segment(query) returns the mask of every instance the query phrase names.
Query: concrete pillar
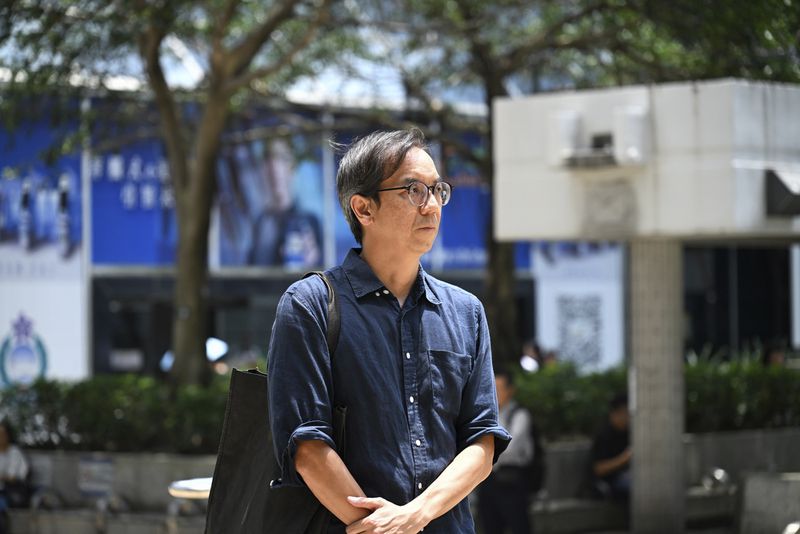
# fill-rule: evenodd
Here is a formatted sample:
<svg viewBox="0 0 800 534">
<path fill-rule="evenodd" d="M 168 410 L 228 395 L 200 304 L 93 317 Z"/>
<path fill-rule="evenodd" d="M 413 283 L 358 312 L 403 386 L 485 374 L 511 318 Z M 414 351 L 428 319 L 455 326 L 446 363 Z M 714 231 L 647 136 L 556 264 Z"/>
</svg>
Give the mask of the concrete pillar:
<svg viewBox="0 0 800 534">
<path fill-rule="evenodd" d="M 682 247 L 678 240 L 633 240 L 630 245 L 630 307 L 632 364 L 629 391 L 632 418 L 633 472 L 631 506 L 632 532 L 639 534 L 664 533 L 675 534 L 683 531 L 685 516 L 684 453 L 682 439 L 684 427 L 683 320 Z"/>
</svg>

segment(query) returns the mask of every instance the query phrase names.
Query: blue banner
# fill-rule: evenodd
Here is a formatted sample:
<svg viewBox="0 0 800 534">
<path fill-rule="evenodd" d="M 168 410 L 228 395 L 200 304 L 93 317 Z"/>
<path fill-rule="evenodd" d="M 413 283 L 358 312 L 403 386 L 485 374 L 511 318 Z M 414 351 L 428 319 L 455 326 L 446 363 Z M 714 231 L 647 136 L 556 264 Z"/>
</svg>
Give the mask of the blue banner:
<svg viewBox="0 0 800 534">
<path fill-rule="evenodd" d="M 177 240 L 177 226 L 174 210 L 175 198 L 169 178 L 168 166 L 161 142 L 153 140 L 130 144 L 112 153 L 94 155 L 91 160 L 92 203 L 92 260 L 95 265 L 115 265 L 150 266 L 169 265 L 174 262 Z"/>
<path fill-rule="evenodd" d="M 82 233 L 80 156 L 76 154 L 57 158 L 52 164 L 45 163 L 45 154 L 61 140 L 57 137 L 64 132 L 55 131 L 47 122 L 37 122 L 18 129 L 13 135 L 4 130 L 0 131 L 0 213 L 0 247 L 15 246 L 32 254 L 38 250 L 57 249 L 58 255 L 64 260 L 79 251 Z"/>
</svg>

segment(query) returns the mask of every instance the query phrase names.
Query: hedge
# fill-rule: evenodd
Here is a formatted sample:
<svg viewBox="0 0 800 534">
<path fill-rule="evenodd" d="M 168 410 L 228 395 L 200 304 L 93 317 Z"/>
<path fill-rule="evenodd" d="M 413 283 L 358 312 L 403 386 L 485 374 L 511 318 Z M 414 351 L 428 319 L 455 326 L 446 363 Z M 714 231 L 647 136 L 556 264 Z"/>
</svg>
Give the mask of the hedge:
<svg viewBox="0 0 800 534">
<path fill-rule="evenodd" d="M 228 376 L 218 376 L 208 388 L 186 387 L 173 391 L 164 383 L 149 377 L 133 375 L 105 375 L 74 383 L 39 381 L 29 387 L 14 386 L 0 391 L 0 415 L 9 421 L 16 430 L 18 439 L 25 447 L 47 449 L 125 451 L 154 451 L 212 454 L 216 452 L 227 398 Z M 702 362 L 686 366 L 686 430 L 693 433 L 761 428 L 800 426 L 800 371 L 781 368 L 766 368 L 755 362 L 720 363 Z M 533 374 L 520 374 L 517 378 L 517 399 L 531 409 L 547 440 L 592 435 L 605 416 L 608 402 L 615 392 L 626 390 L 626 369 L 616 369 L 594 374 L 581 374 L 572 365 L 556 364 Z"/>
<path fill-rule="evenodd" d="M 685 366 L 686 401 L 685 410 L 685 431 L 691 433 L 730 431 L 749 429 L 800 426 L 800 370 L 775 367 L 768 368 L 753 359 L 721 363 L 702 361 Z M 532 411 L 545 437 L 551 440 L 593 435 L 606 416 L 609 402 L 615 393 L 627 390 L 627 370 L 619 368 L 600 373 L 582 375 L 571 365 L 562 364 L 546 367 L 534 374 L 520 374 L 517 378 L 517 399 Z"/>
<path fill-rule="evenodd" d="M 165 383 L 150 377 L 134 375 L 101 375 L 76 383 L 65 383 L 41 380 L 28 387 L 16 386 L 0 391 L 0 413 L 15 429 L 18 441 L 27 447 L 45 449 L 121 451 L 159 451 L 185 453 L 216 453 L 224 415 L 229 377 L 216 377 L 208 388 L 188 386 L 174 391 Z"/>
</svg>

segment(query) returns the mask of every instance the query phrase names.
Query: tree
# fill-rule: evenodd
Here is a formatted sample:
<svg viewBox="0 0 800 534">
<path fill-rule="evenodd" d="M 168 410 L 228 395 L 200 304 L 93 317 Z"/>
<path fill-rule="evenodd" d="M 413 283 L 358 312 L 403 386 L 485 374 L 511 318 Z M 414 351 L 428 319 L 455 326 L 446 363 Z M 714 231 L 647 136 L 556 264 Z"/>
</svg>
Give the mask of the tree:
<svg viewBox="0 0 800 534">
<path fill-rule="evenodd" d="M 735 1 L 712 0 L 663 3 L 656 0 L 571 0 L 567 1 L 475 0 L 404 0 L 401 7 L 376 0 L 371 10 L 364 10 L 360 23 L 373 29 L 375 60 L 391 63 L 402 78 L 408 109 L 433 121 L 436 127 L 428 130 L 429 135 L 452 143 L 479 167 L 488 186 L 493 182 L 494 157 L 491 144 L 493 123 L 492 102 L 498 97 L 543 91 L 726 76 L 742 76 L 784 80 L 799 79 L 797 30 L 799 11 L 791 8 L 792 0 Z M 488 262 L 485 285 L 485 301 L 496 361 L 516 358 L 520 350 L 516 313 L 513 244 L 496 241 L 490 224 L 487 235 Z M 487 112 L 479 122 L 466 121 L 453 102 L 477 92 Z M 477 127 L 488 141 L 479 151 L 460 142 L 455 132 Z"/>
<path fill-rule="evenodd" d="M 249 90 L 274 96 L 291 80 L 312 71 L 330 52 L 333 0 L 278 0 L 263 2 L 236 0 L 179 1 L 175 0 L 98 1 L 34 0 L 4 3 L 0 10 L 0 42 L 9 48 L 8 78 L 3 105 L 20 113 L 19 99 L 31 94 L 80 96 L 105 92 L 113 75 L 143 79 L 146 89 L 155 101 L 174 194 L 178 227 L 173 335 L 174 366 L 171 375 L 176 383 L 200 383 L 205 375 L 206 295 L 208 278 L 207 247 L 217 159 L 223 131 L 234 107 L 241 104 Z M 174 55 L 191 54 L 202 74 L 195 87 L 183 88 L 168 84 L 164 63 Z M 188 98 L 197 104 L 197 114 L 187 114 L 184 103 Z"/>
<path fill-rule="evenodd" d="M 546 76 L 545 70 L 553 65 L 555 58 L 567 51 L 586 51 L 601 47 L 616 39 L 605 19 L 626 9 L 609 1 L 539 2 L 535 3 L 505 0 L 489 3 L 478 0 L 441 0 L 437 1 L 405 0 L 401 14 L 388 8 L 378 9 L 380 16 L 364 23 L 392 30 L 391 38 L 403 44 L 399 47 L 388 44 L 383 48 L 397 51 L 389 58 L 401 74 L 411 107 L 435 119 L 438 127 L 434 137 L 463 130 L 465 124 L 456 107 L 440 97 L 444 94 L 456 95 L 465 88 L 476 88 L 487 112 L 477 126 L 488 141 L 480 151 L 466 146 L 451 137 L 444 140 L 455 144 L 479 167 L 488 186 L 493 182 L 492 103 L 495 98 L 507 96 L 522 85 L 531 91 L 531 80 Z M 513 360 L 520 352 L 521 344 L 519 338 L 515 296 L 515 265 L 513 244 L 495 240 L 491 221 L 487 233 L 488 263 L 485 280 L 485 304 L 492 337 L 493 352 L 497 361 Z"/>
</svg>

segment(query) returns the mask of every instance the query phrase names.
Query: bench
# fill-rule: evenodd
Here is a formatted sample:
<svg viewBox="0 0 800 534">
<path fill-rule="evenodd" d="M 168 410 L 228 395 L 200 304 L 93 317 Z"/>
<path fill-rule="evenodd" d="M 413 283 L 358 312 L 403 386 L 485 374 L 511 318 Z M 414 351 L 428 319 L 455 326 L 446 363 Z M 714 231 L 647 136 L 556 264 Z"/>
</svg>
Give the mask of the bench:
<svg viewBox="0 0 800 534">
<path fill-rule="evenodd" d="M 537 534 L 557 534 L 627 529 L 629 523 L 628 513 L 624 505 L 609 501 L 578 498 L 542 499 L 538 497 L 531 505 L 529 512 Z M 734 487 L 708 489 L 702 486 L 694 486 L 687 489 L 686 496 L 686 516 L 687 524 L 690 528 L 731 526 L 736 518 L 738 497 Z"/>
</svg>

